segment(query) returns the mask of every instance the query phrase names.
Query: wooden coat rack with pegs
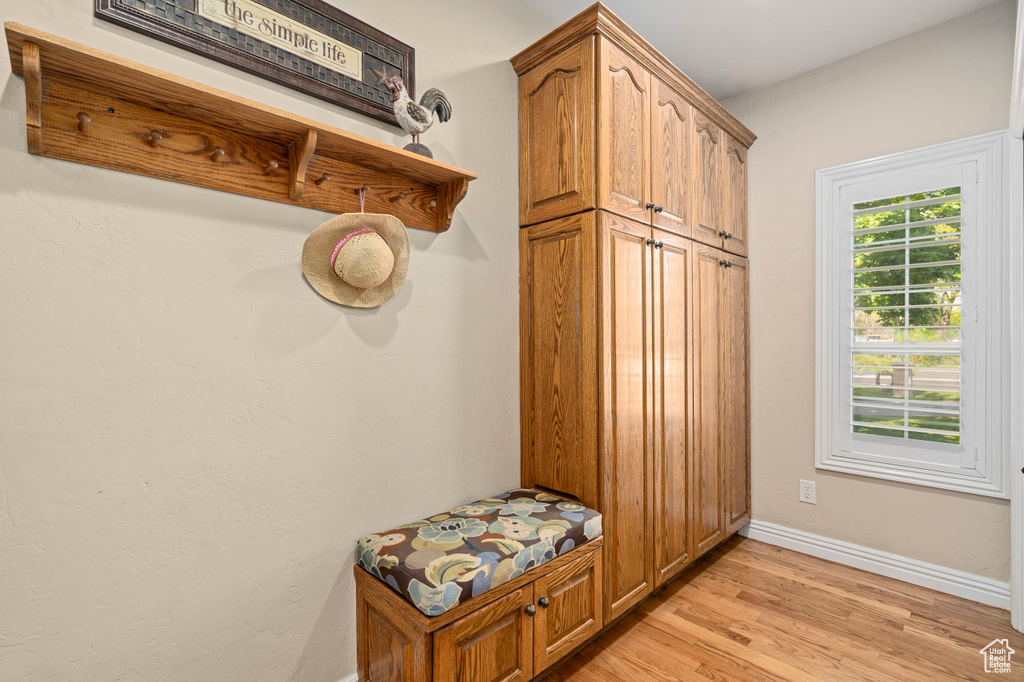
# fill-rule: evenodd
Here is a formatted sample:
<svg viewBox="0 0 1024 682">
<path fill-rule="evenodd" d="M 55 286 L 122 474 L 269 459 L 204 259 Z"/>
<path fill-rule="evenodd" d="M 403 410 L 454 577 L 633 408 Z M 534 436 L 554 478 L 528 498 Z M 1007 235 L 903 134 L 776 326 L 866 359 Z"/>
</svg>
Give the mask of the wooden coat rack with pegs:
<svg viewBox="0 0 1024 682">
<path fill-rule="evenodd" d="M 25 77 L 27 142 L 30 153 L 337 213 L 359 211 L 358 189 L 367 185 L 366 212 L 393 214 L 408 227 L 443 233 L 450 225 L 456 208 L 476 175 L 468 171 L 291 114 L 8 21 L 5 26 L 13 73 Z"/>
</svg>

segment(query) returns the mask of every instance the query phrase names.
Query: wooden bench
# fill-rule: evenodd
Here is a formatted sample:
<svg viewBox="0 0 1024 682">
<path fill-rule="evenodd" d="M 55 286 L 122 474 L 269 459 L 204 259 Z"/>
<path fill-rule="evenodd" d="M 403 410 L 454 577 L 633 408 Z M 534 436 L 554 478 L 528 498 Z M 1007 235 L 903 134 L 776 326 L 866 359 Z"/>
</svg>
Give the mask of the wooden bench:
<svg viewBox="0 0 1024 682">
<path fill-rule="evenodd" d="M 431 682 L 529 680 L 555 665 L 603 628 L 601 515 L 586 507 L 540 491 L 518 489 L 359 540 L 356 564 L 358 668 L 360 682 Z"/>
</svg>

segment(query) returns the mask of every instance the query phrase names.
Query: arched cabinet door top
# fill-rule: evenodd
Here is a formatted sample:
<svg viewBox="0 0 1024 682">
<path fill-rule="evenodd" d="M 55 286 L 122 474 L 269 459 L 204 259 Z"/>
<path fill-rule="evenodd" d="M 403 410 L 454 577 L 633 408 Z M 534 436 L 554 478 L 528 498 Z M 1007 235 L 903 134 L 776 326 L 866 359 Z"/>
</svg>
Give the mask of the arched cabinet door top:
<svg viewBox="0 0 1024 682">
<path fill-rule="evenodd" d="M 720 141 L 721 129 L 709 119 L 698 113 L 695 117 L 695 129 L 698 135 L 705 135 L 713 144 L 717 145 Z"/>
<path fill-rule="evenodd" d="M 634 72 L 633 68 L 628 64 L 620 64 L 622 65 L 609 66 L 609 71 L 613 73 L 613 74 L 624 73 L 628 75 L 633 84 L 633 87 L 640 92 L 646 92 L 647 88 L 643 82 L 643 76 L 638 77 Z M 639 69 L 639 66 L 635 65 L 635 68 Z"/>
<path fill-rule="evenodd" d="M 556 78 L 576 78 L 581 70 L 578 66 L 571 68 L 555 68 L 544 75 L 540 83 L 531 91 L 526 96 L 531 97 L 548 84 L 551 79 Z"/>
<path fill-rule="evenodd" d="M 659 100 L 657 106 L 660 109 L 666 110 L 671 109 L 680 122 L 685 124 L 688 120 L 688 116 L 683 114 L 680 110 L 680 106 L 675 98 L 672 98 L 664 100 Z"/>
</svg>

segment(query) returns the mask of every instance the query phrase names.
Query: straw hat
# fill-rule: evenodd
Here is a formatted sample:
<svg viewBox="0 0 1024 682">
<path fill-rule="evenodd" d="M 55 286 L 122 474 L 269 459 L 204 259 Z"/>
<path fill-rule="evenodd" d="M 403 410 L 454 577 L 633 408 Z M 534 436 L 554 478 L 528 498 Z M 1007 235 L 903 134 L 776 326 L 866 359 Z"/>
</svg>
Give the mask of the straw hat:
<svg viewBox="0 0 1024 682">
<path fill-rule="evenodd" d="M 302 265 L 304 276 L 315 291 L 328 300 L 347 306 L 365 308 L 379 306 L 395 295 L 404 282 L 408 269 L 409 247 L 408 236 L 402 223 L 394 216 L 382 214 L 352 213 L 337 216 L 317 228 L 305 241 L 302 253 Z"/>
</svg>

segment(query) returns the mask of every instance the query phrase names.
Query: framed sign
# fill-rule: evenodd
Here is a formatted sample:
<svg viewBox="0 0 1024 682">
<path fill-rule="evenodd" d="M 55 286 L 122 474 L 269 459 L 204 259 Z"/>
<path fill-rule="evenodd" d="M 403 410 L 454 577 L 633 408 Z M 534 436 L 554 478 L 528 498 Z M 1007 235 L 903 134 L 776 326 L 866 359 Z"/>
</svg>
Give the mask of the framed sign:
<svg viewBox="0 0 1024 682">
<path fill-rule="evenodd" d="M 97 16 L 199 54 L 395 125 L 390 92 L 383 81 L 388 77 L 400 74 L 411 96 L 414 91 L 414 49 L 320 0 L 96 0 L 95 12 Z"/>
</svg>

